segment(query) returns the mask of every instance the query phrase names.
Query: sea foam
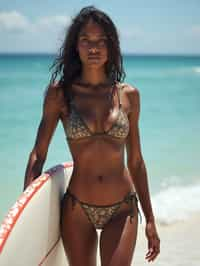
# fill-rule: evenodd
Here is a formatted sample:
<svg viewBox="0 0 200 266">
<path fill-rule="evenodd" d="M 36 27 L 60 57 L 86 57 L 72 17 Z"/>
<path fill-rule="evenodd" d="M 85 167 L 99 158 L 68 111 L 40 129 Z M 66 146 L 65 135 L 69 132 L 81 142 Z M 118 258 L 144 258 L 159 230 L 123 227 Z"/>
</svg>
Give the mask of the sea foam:
<svg viewBox="0 0 200 266">
<path fill-rule="evenodd" d="M 200 66 L 198 67 L 193 68 L 193 69 L 195 73 L 199 73 L 200 75 Z"/>
<path fill-rule="evenodd" d="M 173 224 L 173 223 L 187 220 L 192 216 L 200 213 L 200 184 L 193 184 L 195 185 L 181 186 L 171 186 L 167 188 L 162 190 L 156 194 L 151 197 L 152 204 L 154 212 L 156 219 L 160 224 L 167 225 Z"/>
</svg>

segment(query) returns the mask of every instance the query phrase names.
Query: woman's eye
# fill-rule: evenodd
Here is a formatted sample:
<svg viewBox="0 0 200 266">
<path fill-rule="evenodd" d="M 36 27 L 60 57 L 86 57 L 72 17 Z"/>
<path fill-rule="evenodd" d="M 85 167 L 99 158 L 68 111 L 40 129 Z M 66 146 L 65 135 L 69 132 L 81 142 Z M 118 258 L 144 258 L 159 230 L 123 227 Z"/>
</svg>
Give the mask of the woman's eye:
<svg viewBox="0 0 200 266">
<path fill-rule="evenodd" d="M 106 40 L 104 39 L 103 39 L 99 41 L 100 46 L 101 45 L 105 45 L 106 44 Z"/>
<path fill-rule="evenodd" d="M 94 41 L 94 44 L 98 46 L 105 46 L 106 44 L 106 40 L 105 39 L 101 39 L 97 41 Z M 81 38 L 83 39 L 80 39 L 80 43 L 83 45 L 89 45 L 91 43 L 92 45 L 93 41 L 89 41 L 89 40 L 85 38 Z"/>
<path fill-rule="evenodd" d="M 84 45 L 88 44 L 88 40 L 86 39 L 80 39 L 80 43 Z"/>
</svg>

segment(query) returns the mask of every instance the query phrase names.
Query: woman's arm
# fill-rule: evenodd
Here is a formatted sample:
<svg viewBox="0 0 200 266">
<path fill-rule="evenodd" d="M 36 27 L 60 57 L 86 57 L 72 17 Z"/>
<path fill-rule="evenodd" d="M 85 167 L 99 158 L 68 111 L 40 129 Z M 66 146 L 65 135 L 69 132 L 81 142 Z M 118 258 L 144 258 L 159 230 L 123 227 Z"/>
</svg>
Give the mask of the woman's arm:
<svg viewBox="0 0 200 266">
<path fill-rule="evenodd" d="M 156 228 L 150 197 L 148 182 L 147 177 L 147 173 L 141 150 L 139 131 L 139 127 L 140 101 L 140 97 L 139 90 L 128 85 L 127 93 L 130 105 L 129 121 L 130 125 L 130 131 L 127 140 L 126 144 L 127 154 L 127 164 L 137 192 L 142 208 L 146 221 L 146 227 L 145 232 L 148 239 L 148 251 L 145 258 L 149 261 L 153 261 L 156 257 L 160 251 L 160 240 Z"/>
<path fill-rule="evenodd" d="M 41 174 L 44 163 L 46 159 L 49 144 L 54 132 L 58 122 L 60 116 L 61 104 L 60 105 L 61 99 L 61 88 L 59 88 L 57 84 L 51 84 L 48 88 L 46 92 L 43 104 L 43 111 L 41 120 L 39 126 L 35 143 L 33 148 L 30 154 L 28 162 L 25 173 L 24 184 L 24 191 L 28 185 L 37 177 Z"/>
<path fill-rule="evenodd" d="M 140 110 L 140 97 L 138 89 L 129 87 L 128 96 L 130 104 L 131 110 L 129 114 L 130 132 L 128 136 L 126 144 L 127 156 L 127 162 L 128 168 L 132 177 L 137 193 L 139 197 L 143 212 L 147 221 L 154 220 L 154 217 L 151 204 L 149 190 L 147 177 L 147 173 L 141 150 L 139 131 L 139 126 L 138 126 Z"/>
</svg>

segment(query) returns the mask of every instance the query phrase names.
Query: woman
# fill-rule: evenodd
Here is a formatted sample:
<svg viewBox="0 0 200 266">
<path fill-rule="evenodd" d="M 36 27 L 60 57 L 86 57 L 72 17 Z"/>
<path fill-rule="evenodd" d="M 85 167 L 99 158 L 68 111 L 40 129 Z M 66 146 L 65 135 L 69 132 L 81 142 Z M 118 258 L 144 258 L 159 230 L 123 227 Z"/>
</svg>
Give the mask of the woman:
<svg viewBox="0 0 200 266">
<path fill-rule="evenodd" d="M 55 70 L 45 96 L 43 110 L 43 115 L 39 128 L 35 144 L 30 156 L 25 175 L 24 190 L 35 177 L 40 175 L 44 163 L 46 159 L 49 143 L 60 118 L 66 134 L 69 147 L 73 158 L 74 166 L 70 182 L 62 201 L 61 224 L 61 234 L 65 250 L 70 266 L 96 266 L 97 238 L 97 229 L 101 229 L 100 242 L 101 266 L 126 266 L 131 264 L 137 236 L 138 218 L 137 192 L 144 214 L 146 222 L 146 234 L 148 241 L 148 251 L 145 258 L 149 261 L 153 261 L 159 253 L 160 240 L 157 233 L 154 216 L 151 205 L 145 164 L 141 154 L 138 125 L 140 102 L 138 89 L 128 84 L 121 83 L 125 75 L 123 68 L 117 31 L 111 19 L 103 12 L 91 6 L 82 9 L 72 21 L 63 44 L 60 50 L 60 55 L 54 63 Z M 124 162 L 124 153 L 125 145 L 127 152 L 127 169 Z M 58 72 L 61 76 L 60 81 L 55 81 Z"/>
</svg>

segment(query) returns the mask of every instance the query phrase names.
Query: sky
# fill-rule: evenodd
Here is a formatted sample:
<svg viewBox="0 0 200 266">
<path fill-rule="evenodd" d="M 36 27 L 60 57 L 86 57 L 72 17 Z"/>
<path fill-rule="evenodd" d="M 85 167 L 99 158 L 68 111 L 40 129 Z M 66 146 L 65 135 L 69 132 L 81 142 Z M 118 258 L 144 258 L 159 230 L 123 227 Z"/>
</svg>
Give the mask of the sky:
<svg viewBox="0 0 200 266">
<path fill-rule="evenodd" d="M 0 0 L 0 53 L 25 52 L 54 53 L 58 51 L 64 39 L 65 33 L 71 20 L 79 11 L 82 8 L 89 5 L 93 5 L 108 14 L 116 25 L 119 34 L 121 49 L 123 53 L 143 54 L 200 54 L 200 0 L 139 0 L 123 0 L 119 1 L 115 0 L 106 0 L 92 1 L 74 0 L 72 1 L 62 0 Z"/>
</svg>

